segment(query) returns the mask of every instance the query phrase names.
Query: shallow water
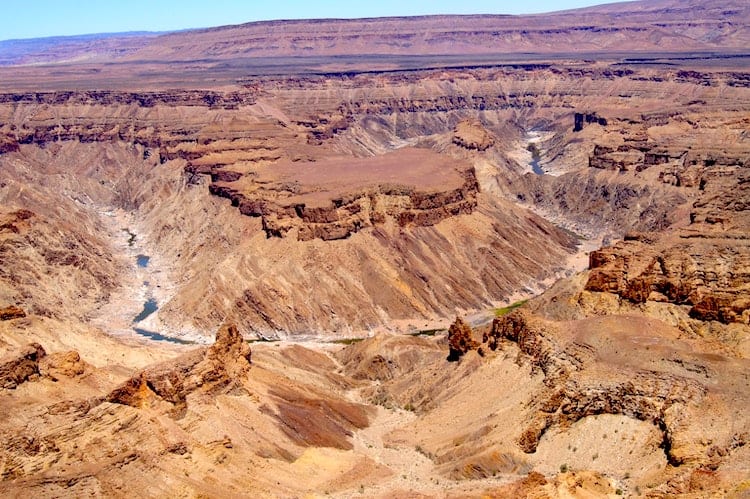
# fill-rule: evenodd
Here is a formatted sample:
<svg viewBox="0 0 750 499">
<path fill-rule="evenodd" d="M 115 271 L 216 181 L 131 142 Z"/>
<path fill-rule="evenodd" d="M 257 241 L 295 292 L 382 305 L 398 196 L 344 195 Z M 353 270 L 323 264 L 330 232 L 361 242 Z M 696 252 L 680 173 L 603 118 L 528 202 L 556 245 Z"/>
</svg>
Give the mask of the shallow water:
<svg viewBox="0 0 750 499">
<path fill-rule="evenodd" d="M 132 328 L 136 333 L 140 335 L 148 338 L 155 341 L 162 341 L 179 344 L 193 344 L 193 342 L 177 338 L 165 336 L 159 333 L 147 330 L 140 328 Z"/>
<path fill-rule="evenodd" d="M 137 263 L 138 267 L 145 268 L 148 266 L 150 258 L 148 255 L 140 254 L 136 256 L 137 260 Z"/>
<path fill-rule="evenodd" d="M 144 303 L 143 310 L 133 319 L 133 323 L 137 323 L 144 320 L 158 309 L 158 304 L 154 298 L 150 298 Z"/>
<path fill-rule="evenodd" d="M 529 163 L 534 173 L 540 175 L 544 175 L 545 173 L 543 169 L 541 167 L 539 163 L 539 159 L 535 158 Z"/>
</svg>

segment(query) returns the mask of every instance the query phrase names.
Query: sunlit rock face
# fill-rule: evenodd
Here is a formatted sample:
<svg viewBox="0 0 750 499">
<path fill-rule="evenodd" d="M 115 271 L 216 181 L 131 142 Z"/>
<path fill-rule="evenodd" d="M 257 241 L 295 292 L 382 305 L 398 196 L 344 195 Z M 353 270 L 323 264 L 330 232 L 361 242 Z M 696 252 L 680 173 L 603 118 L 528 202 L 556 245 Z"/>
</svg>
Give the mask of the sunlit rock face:
<svg viewBox="0 0 750 499">
<path fill-rule="evenodd" d="M 747 488 L 750 327 L 749 179 L 750 79 L 746 55 L 748 6 L 741 2 L 635 2 L 533 17 L 486 16 L 271 22 L 144 37 L 77 39 L 0 60 L 0 79 L 0 411 L 0 496 L 132 496 L 163 496 L 564 497 L 638 496 L 742 497 Z"/>
</svg>

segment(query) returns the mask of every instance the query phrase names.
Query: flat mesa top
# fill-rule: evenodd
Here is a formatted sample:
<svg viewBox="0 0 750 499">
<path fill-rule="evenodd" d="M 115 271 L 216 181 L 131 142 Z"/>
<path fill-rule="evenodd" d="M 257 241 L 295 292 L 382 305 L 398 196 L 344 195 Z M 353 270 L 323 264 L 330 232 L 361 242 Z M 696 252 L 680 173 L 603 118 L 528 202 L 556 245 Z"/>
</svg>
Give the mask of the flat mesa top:
<svg viewBox="0 0 750 499">
<path fill-rule="evenodd" d="M 461 173 L 472 166 L 467 162 L 447 155 L 442 155 L 426 149 L 407 147 L 379 156 L 362 158 L 338 156 L 312 161 L 287 161 L 276 164 L 261 171 L 254 180 L 258 183 L 277 184 L 295 184 L 298 188 L 297 194 L 288 200 L 309 202 L 323 201 L 360 190 L 385 185 L 408 187 L 421 192 L 438 192 L 451 190 L 461 187 L 465 181 Z"/>
</svg>

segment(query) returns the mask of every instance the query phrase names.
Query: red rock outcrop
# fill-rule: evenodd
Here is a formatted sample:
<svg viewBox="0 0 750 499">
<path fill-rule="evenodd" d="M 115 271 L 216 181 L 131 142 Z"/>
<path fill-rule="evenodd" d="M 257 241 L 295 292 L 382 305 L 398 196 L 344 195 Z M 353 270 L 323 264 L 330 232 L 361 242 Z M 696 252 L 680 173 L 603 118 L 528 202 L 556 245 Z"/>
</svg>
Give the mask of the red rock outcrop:
<svg viewBox="0 0 750 499">
<path fill-rule="evenodd" d="M 454 362 L 457 361 L 470 350 L 474 350 L 479 346 L 478 342 L 474 340 L 472 329 L 460 317 L 456 317 L 455 321 L 450 325 L 448 332 L 448 336 L 449 354 L 446 360 Z"/>
<path fill-rule="evenodd" d="M 574 123 L 573 132 L 581 132 L 586 124 L 598 124 L 602 126 L 606 126 L 608 122 L 605 118 L 599 116 L 595 113 L 584 113 L 576 112 L 574 115 Z"/>
<path fill-rule="evenodd" d="M 237 389 L 241 389 L 242 379 L 250 369 L 251 349 L 233 324 L 225 324 L 218 330 L 215 343 L 210 347 L 197 349 L 168 362 L 148 368 L 130 379 L 107 395 L 105 401 L 137 407 L 147 407 L 167 402 L 173 415 L 178 416 L 184 413 L 187 405 L 187 395 L 197 390 L 212 393 L 225 393 Z"/>
<path fill-rule="evenodd" d="M 711 458 L 694 447 L 695 430 L 689 427 L 700 423 L 687 419 L 701 413 L 704 404 L 708 406 L 712 387 L 706 376 L 714 379 L 716 375 L 707 374 L 721 368 L 722 361 L 708 355 L 682 360 L 679 354 L 671 354 L 674 359 L 665 362 L 663 350 L 652 353 L 649 344 L 639 345 L 632 339 L 643 326 L 633 327 L 634 317 L 606 321 L 607 326 L 595 325 L 600 319 L 592 318 L 576 323 L 561 324 L 540 319 L 524 311 L 516 311 L 494 321 L 487 343 L 491 349 L 502 348 L 502 341 L 512 341 L 545 376 L 545 388 L 534 403 L 535 416 L 518 439 L 519 446 L 527 453 L 534 453 L 542 436 L 553 427 L 564 428 L 585 417 L 600 414 L 620 414 L 652 423 L 662 431 L 664 451 L 670 463 L 676 466 L 685 463 L 699 464 L 713 462 Z M 665 327 L 654 324 L 651 331 L 653 344 L 659 344 L 657 327 Z M 720 441 L 728 441 L 735 437 L 722 431 Z M 599 337 L 603 334 L 611 335 L 604 343 Z M 734 381 L 728 380 L 726 385 L 736 389 Z M 623 353 L 623 349 L 635 347 L 636 351 Z M 602 362 L 609 363 L 607 370 L 600 367 Z M 606 326 L 605 333 L 599 331 Z M 728 395 L 730 402 L 734 395 Z"/>
<path fill-rule="evenodd" d="M 34 378 L 39 376 L 39 363 L 46 355 L 44 348 L 37 343 L 31 343 L 18 351 L 7 355 L 0 360 L 0 388 L 13 389 L 19 385 Z"/>
<path fill-rule="evenodd" d="M 642 172 L 658 166 L 660 181 L 674 185 L 686 187 L 699 187 L 701 175 L 712 175 L 721 167 L 747 167 L 746 152 L 747 146 L 742 139 L 742 130 L 748 126 L 748 119 L 739 115 L 724 121 L 721 116 L 701 115 L 689 108 L 662 113 L 643 114 L 637 117 L 619 118 L 601 122 L 604 127 L 603 133 L 597 138 L 588 160 L 589 167 L 606 170 Z M 696 122 L 700 122 L 702 126 L 698 129 Z"/>
<path fill-rule="evenodd" d="M 19 307 L 11 305 L 11 306 L 0 308 L 0 321 L 12 320 L 14 319 L 26 317 L 25 311 Z"/>
</svg>

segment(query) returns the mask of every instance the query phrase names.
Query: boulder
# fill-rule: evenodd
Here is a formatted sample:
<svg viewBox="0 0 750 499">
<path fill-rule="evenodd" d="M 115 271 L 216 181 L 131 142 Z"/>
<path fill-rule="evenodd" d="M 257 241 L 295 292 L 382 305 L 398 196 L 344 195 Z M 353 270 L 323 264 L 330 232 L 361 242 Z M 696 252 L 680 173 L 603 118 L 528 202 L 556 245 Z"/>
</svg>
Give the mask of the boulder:
<svg viewBox="0 0 750 499">
<path fill-rule="evenodd" d="M 0 388 L 14 389 L 19 385 L 36 377 L 39 375 L 39 362 L 46 354 L 44 349 L 39 343 L 31 343 L 15 353 L 11 354 L 0 360 Z"/>
<path fill-rule="evenodd" d="M 450 327 L 448 332 L 449 352 L 447 360 L 453 362 L 458 361 L 467 351 L 476 349 L 479 345 L 474 339 L 472 330 L 460 317 L 456 317 L 456 319 Z"/>
<path fill-rule="evenodd" d="M 20 318 L 26 317 L 26 314 L 24 310 L 16 306 L 12 305 L 4 308 L 0 308 L 0 321 L 5 321 Z"/>
</svg>

